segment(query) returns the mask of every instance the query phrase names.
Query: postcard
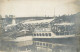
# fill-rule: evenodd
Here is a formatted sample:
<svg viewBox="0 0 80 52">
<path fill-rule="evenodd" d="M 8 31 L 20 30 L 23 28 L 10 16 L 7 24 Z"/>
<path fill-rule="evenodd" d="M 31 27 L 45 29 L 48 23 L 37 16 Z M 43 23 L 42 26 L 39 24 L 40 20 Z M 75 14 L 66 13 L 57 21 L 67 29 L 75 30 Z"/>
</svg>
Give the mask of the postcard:
<svg viewBox="0 0 80 52">
<path fill-rule="evenodd" d="M 80 52 L 80 0 L 0 0 L 0 52 Z"/>
</svg>

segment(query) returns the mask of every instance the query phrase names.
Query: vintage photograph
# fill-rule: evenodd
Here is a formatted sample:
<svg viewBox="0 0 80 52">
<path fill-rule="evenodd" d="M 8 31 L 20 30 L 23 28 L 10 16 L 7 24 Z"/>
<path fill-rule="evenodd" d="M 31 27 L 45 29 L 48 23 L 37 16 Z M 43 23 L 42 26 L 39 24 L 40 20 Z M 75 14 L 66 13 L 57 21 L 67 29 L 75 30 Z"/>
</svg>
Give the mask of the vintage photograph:
<svg viewBox="0 0 80 52">
<path fill-rule="evenodd" d="M 80 52 L 80 0 L 0 0 L 0 52 Z"/>
</svg>

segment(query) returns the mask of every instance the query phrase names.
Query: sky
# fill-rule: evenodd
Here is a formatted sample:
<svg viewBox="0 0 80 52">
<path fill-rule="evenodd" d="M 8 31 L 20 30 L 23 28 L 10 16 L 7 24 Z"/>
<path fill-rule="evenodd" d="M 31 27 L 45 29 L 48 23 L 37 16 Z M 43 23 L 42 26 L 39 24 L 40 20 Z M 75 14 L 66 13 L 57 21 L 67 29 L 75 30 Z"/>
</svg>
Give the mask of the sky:
<svg viewBox="0 0 80 52">
<path fill-rule="evenodd" d="M 46 16 L 44 15 L 49 16 L 54 16 L 54 12 L 55 14 L 55 16 L 63 15 L 66 14 L 66 15 L 71 14 L 76 14 L 74 13 L 80 12 L 80 6 L 79 8 L 80 4 L 80 0 L 0 0 L 0 14 L 4 17 L 6 15 L 15 15 L 17 17 L 26 17 L 39 16 Z"/>
</svg>

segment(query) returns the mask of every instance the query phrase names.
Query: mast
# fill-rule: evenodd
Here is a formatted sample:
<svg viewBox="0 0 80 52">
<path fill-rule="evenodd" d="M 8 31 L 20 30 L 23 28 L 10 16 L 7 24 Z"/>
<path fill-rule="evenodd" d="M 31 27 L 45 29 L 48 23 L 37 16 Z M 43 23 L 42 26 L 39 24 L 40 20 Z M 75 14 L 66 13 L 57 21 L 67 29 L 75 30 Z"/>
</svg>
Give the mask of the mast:
<svg viewBox="0 0 80 52">
<path fill-rule="evenodd" d="M 54 9 L 54 19 L 55 17 L 55 7 Z"/>
</svg>

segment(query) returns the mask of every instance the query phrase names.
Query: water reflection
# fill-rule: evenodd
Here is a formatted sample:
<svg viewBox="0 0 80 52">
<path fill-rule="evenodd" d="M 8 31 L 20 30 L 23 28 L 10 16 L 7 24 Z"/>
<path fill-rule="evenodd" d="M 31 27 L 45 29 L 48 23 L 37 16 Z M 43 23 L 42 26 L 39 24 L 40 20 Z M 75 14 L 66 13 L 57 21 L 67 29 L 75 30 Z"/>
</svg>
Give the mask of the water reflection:
<svg viewBox="0 0 80 52">
<path fill-rule="evenodd" d="M 19 42 L 16 42 L 15 46 L 16 44 L 16 51 L 19 52 L 76 52 L 76 47 L 72 44 L 73 45 L 69 44 L 62 44 L 48 41 L 44 41 L 36 40 L 32 39 L 34 40 L 23 41 Z M 15 52 L 14 48 L 13 49 Z M 66 42 L 66 41 L 65 40 L 65 42 Z"/>
</svg>

